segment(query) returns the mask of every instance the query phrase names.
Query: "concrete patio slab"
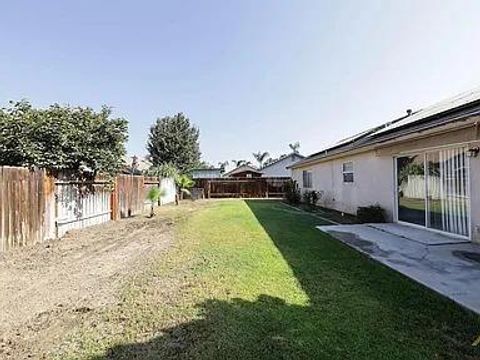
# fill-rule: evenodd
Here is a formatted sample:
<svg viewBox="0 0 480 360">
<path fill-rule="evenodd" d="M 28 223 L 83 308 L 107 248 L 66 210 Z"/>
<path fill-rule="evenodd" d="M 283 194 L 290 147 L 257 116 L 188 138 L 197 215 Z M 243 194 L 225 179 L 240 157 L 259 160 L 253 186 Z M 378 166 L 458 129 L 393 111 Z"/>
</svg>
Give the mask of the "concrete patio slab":
<svg viewBox="0 0 480 360">
<path fill-rule="evenodd" d="M 448 244 L 465 243 L 469 243 L 468 239 L 463 238 L 434 232 L 409 226 L 407 226 L 395 223 L 383 223 L 379 224 L 367 224 L 376 229 L 414 241 L 427 245 L 441 245 Z"/>
<path fill-rule="evenodd" d="M 430 240 L 430 244 L 417 239 L 431 238 L 432 233 L 426 230 L 417 229 L 413 234 L 414 239 L 408 238 L 410 229 L 399 229 L 402 225 L 395 224 L 395 233 L 385 231 L 383 225 L 377 224 L 361 224 L 359 225 L 337 225 L 317 226 L 319 230 L 329 233 L 335 238 L 376 260 L 451 299 L 461 305 L 475 312 L 480 315 L 480 246 L 469 242 L 455 243 Z"/>
</svg>

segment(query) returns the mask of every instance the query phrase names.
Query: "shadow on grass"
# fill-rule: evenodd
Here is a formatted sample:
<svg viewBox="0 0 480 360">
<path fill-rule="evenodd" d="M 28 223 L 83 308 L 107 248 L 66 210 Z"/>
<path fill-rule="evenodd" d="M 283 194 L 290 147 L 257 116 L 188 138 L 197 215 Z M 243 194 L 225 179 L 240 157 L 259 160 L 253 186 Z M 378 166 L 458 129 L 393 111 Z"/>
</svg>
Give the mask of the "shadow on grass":
<svg viewBox="0 0 480 360">
<path fill-rule="evenodd" d="M 288 211 L 282 204 L 275 202 L 248 200 L 246 204 L 269 236 L 293 272 L 299 284 L 311 300 L 308 306 L 288 305 L 281 299 L 263 295 L 253 302 L 235 298 L 231 301 L 211 300 L 199 304 L 200 318 L 174 327 L 159 329 L 156 337 L 150 341 L 114 346 L 105 355 L 94 359 L 168 359 L 172 358 L 217 359 L 463 359 L 479 359 L 480 351 L 470 345 L 480 327 L 480 321 L 477 317 L 400 275 L 373 262 L 314 228 L 320 220 L 304 214 Z"/>
</svg>

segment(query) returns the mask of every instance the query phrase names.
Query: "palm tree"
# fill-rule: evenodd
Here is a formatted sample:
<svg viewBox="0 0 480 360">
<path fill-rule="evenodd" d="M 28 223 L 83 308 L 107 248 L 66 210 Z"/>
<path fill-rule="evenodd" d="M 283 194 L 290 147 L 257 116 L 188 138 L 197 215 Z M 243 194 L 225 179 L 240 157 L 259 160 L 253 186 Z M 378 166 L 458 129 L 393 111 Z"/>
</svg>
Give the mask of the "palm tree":
<svg viewBox="0 0 480 360">
<path fill-rule="evenodd" d="M 236 168 L 237 167 L 244 165 L 251 165 L 251 162 L 246 160 L 237 160 L 233 159 L 232 162 Z"/>
<path fill-rule="evenodd" d="M 195 183 L 189 176 L 185 175 L 179 175 L 176 179 L 176 184 L 178 188 L 178 194 L 180 199 L 182 200 L 183 198 L 183 194 L 191 195 L 190 188 L 192 188 L 193 187 Z"/>
<path fill-rule="evenodd" d="M 220 172 L 223 174 L 224 173 L 226 168 L 229 164 L 229 161 L 227 160 L 228 161 L 218 162 L 219 169 L 220 167 Z"/>
<path fill-rule="evenodd" d="M 260 152 L 254 153 L 253 154 L 254 158 L 256 159 L 259 165 L 259 168 L 262 168 L 264 162 L 266 161 L 269 154 L 268 152 L 263 152 L 263 153 L 259 151 Z"/>
<path fill-rule="evenodd" d="M 297 154 L 299 152 L 300 144 L 298 141 L 292 144 L 289 144 L 290 149 L 294 152 L 293 153 Z"/>
<path fill-rule="evenodd" d="M 165 189 L 162 189 L 155 186 L 150 188 L 147 194 L 147 198 L 151 203 L 150 216 L 151 218 L 155 215 L 154 210 L 155 203 L 158 203 L 159 199 L 163 197 L 166 193 Z"/>
</svg>

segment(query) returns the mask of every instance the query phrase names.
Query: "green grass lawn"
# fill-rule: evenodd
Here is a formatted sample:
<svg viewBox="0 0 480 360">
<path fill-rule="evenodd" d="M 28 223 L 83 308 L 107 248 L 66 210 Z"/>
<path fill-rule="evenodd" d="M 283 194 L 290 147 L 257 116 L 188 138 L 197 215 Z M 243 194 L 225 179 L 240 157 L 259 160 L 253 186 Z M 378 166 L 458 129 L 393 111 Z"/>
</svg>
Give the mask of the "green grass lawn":
<svg viewBox="0 0 480 360">
<path fill-rule="evenodd" d="M 121 359 L 166 359 L 173 358 L 218 359 L 480 359 L 480 349 L 471 344 L 480 333 L 480 318 L 406 278 L 370 260 L 316 229 L 321 220 L 272 201 L 247 201 L 233 200 L 211 202 L 201 206 L 192 214 L 181 219 L 181 206 L 176 209 L 176 238 L 174 247 L 129 281 L 118 304 L 106 310 L 100 323 L 80 325 L 77 333 L 70 338 L 58 356 L 64 358 Z"/>
</svg>

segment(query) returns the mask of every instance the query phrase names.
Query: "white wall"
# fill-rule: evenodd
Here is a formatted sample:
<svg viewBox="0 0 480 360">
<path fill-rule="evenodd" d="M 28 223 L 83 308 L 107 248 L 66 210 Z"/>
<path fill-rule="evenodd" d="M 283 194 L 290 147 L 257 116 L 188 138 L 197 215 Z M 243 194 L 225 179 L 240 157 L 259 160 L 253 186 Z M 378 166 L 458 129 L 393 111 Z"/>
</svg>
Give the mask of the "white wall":
<svg viewBox="0 0 480 360">
<path fill-rule="evenodd" d="M 313 184 L 314 190 L 325 190 L 325 195 L 320 204 L 324 206 L 351 213 L 355 213 L 358 206 L 367 205 L 378 203 L 386 209 L 391 221 L 394 210 L 395 193 L 394 168 L 394 156 L 403 152 L 408 152 L 417 149 L 432 149 L 447 145 L 462 144 L 471 148 L 480 146 L 480 135 L 474 122 L 471 127 L 464 127 L 434 134 L 422 133 L 420 137 L 405 141 L 399 141 L 394 145 L 379 147 L 377 150 L 330 161 L 299 169 L 294 169 L 293 177 L 302 187 L 302 169 L 312 169 Z M 480 186 L 480 156 L 469 158 L 470 188 L 471 237 L 473 241 L 480 243 Z M 343 184 L 342 173 L 342 163 L 348 161 L 354 161 L 354 184 Z M 473 117 L 472 122 L 478 118 Z"/>
<path fill-rule="evenodd" d="M 372 151 L 367 153 L 345 157 L 346 158 L 336 159 L 300 169 L 294 169 L 292 177 L 298 184 L 302 190 L 313 190 L 322 191 L 323 195 L 319 202 L 320 205 L 340 211 L 348 213 L 355 214 L 359 206 L 365 206 L 378 204 L 386 210 L 388 219 L 393 220 L 394 200 L 394 175 L 393 158 L 388 156 L 378 156 Z M 342 163 L 353 161 L 354 173 L 354 183 L 343 183 Z M 312 189 L 303 189 L 302 170 L 308 170 L 312 171 Z"/>
<path fill-rule="evenodd" d="M 160 187 L 161 189 L 165 189 L 166 193 L 165 196 L 162 197 L 160 201 L 161 205 L 163 205 L 175 202 L 176 188 L 175 182 L 173 178 L 162 178 L 160 183 Z"/>
<path fill-rule="evenodd" d="M 292 177 L 292 170 L 286 168 L 289 166 L 297 162 L 301 159 L 299 156 L 293 155 L 289 155 L 289 156 L 261 170 L 262 172 L 262 177 Z"/>
</svg>

